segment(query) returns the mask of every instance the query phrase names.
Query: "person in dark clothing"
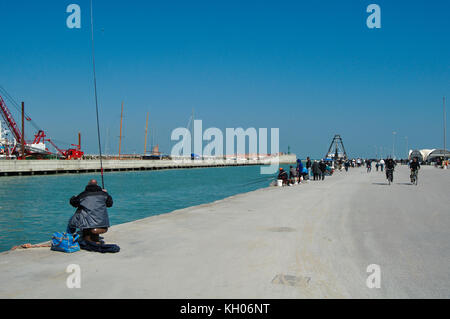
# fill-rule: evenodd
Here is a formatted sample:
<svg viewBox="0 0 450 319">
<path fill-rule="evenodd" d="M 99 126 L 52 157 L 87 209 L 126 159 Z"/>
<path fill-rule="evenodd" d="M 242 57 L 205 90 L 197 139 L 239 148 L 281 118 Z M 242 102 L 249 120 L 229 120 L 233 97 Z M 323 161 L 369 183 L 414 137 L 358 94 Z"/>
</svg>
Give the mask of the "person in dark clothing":
<svg viewBox="0 0 450 319">
<path fill-rule="evenodd" d="M 290 166 L 289 178 L 289 182 L 292 184 L 296 183 L 295 182 L 296 176 L 297 178 L 297 173 L 296 169 L 292 166 Z"/>
<path fill-rule="evenodd" d="M 372 161 L 370 160 L 366 160 L 366 162 L 367 172 L 370 173 L 372 168 Z"/>
<path fill-rule="evenodd" d="M 311 176 L 312 163 L 309 157 L 307 157 L 306 166 L 306 167 L 308 171 L 308 175 Z"/>
<path fill-rule="evenodd" d="M 286 171 L 285 172 L 283 168 L 281 168 L 279 169 L 278 180 L 282 180 L 283 181 L 283 185 L 287 185 L 288 183 L 288 175 Z"/>
<path fill-rule="evenodd" d="M 419 170 L 420 168 L 420 164 L 417 159 L 418 158 L 413 158 L 412 162 L 409 165 L 410 169 L 413 170 Z"/>
<path fill-rule="evenodd" d="M 100 243 L 100 239 L 99 235 L 106 233 L 110 225 L 107 209 L 113 206 L 113 199 L 106 191 L 99 187 L 96 180 L 91 180 L 82 193 L 77 196 L 73 196 L 70 200 L 70 204 L 77 209 L 75 213 L 69 221 L 67 231 L 69 233 L 75 233 L 77 228 L 83 233 L 83 239 L 90 242 Z"/>
<path fill-rule="evenodd" d="M 326 163 L 322 160 L 319 164 L 320 174 L 321 180 L 324 180 L 325 178 L 325 172 L 326 174 L 327 167 Z"/>
<path fill-rule="evenodd" d="M 347 162 L 346 160 L 344 164 L 346 172 L 348 172 L 350 165 L 350 161 L 347 160 Z"/>
<path fill-rule="evenodd" d="M 319 163 L 316 161 L 314 161 L 314 163 L 312 165 L 313 180 L 319 180 L 320 172 Z"/>
<path fill-rule="evenodd" d="M 412 182 L 413 180 L 413 176 L 414 174 L 418 174 L 418 172 L 420 169 L 420 163 L 419 163 L 417 158 L 414 158 L 412 162 L 409 165 L 411 172 L 411 177 L 410 175 L 411 181 Z"/>
<path fill-rule="evenodd" d="M 393 173 L 396 165 L 395 161 L 391 158 L 387 158 L 385 162 L 386 177 L 387 179 L 389 178 L 389 174 L 391 173 L 393 177 Z"/>
</svg>

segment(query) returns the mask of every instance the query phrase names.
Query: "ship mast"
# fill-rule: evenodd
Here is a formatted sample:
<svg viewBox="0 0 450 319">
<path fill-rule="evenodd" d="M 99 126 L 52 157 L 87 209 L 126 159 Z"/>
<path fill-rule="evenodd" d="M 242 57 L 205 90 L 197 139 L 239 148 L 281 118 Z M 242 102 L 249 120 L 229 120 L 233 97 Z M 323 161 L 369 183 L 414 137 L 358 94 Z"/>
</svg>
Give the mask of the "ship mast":
<svg viewBox="0 0 450 319">
<path fill-rule="evenodd" d="M 145 140 L 144 155 L 145 156 L 147 152 L 146 149 L 147 151 L 147 144 L 148 130 L 149 114 L 149 112 L 147 112 L 146 128 L 145 131 Z"/>
<path fill-rule="evenodd" d="M 121 113 L 120 128 L 119 145 L 119 158 L 120 160 L 121 153 L 121 149 L 122 135 L 122 131 L 123 115 L 123 110 L 124 102 L 122 101 Z"/>
</svg>

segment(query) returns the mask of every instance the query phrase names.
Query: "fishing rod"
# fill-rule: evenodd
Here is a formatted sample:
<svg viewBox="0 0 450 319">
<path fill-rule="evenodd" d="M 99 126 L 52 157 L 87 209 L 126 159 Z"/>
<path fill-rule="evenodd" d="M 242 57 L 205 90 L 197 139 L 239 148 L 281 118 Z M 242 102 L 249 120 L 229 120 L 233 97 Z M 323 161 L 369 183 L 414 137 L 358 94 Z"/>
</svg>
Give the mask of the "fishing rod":
<svg viewBox="0 0 450 319">
<path fill-rule="evenodd" d="M 249 180 L 251 181 L 263 180 L 267 179 L 274 178 L 274 176 L 263 176 L 265 177 L 260 177 Z"/>
<path fill-rule="evenodd" d="M 267 178 L 251 182 L 241 185 L 243 186 L 247 186 L 256 184 L 264 182 L 268 181 L 267 182 L 275 179 L 275 177 L 267 177 Z"/>
<path fill-rule="evenodd" d="M 91 19 L 91 29 L 92 49 L 93 67 L 94 85 L 95 97 L 96 109 L 97 127 L 98 143 L 100 159 L 101 176 L 102 182 L 102 186 L 103 190 L 105 188 L 104 181 L 103 167 L 102 154 L 101 144 L 100 127 L 99 122 L 98 101 L 97 89 L 96 78 L 95 57 L 95 50 L 94 33 L 93 12 L 93 7 L 92 0 L 90 1 Z"/>
<path fill-rule="evenodd" d="M 264 178 L 266 179 L 262 179 L 251 181 L 250 181 L 243 185 L 255 184 L 260 183 L 271 180 L 272 179 L 274 178 Z"/>
</svg>

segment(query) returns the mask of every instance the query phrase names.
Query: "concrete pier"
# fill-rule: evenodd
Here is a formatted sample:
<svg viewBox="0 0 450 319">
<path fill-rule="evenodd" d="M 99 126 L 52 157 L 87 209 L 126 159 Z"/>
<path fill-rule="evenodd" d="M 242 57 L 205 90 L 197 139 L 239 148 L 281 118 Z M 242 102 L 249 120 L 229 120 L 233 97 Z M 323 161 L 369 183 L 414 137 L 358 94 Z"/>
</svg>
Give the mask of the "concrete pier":
<svg viewBox="0 0 450 319">
<path fill-rule="evenodd" d="M 122 171 L 156 170 L 167 169 L 179 169 L 209 167 L 235 166 L 256 165 L 267 165 L 272 162 L 268 158 L 264 159 L 229 159 L 225 160 L 221 159 L 207 160 L 116 160 L 103 160 L 103 168 L 105 172 Z M 41 175 L 52 174 L 83 173 L 100 172 L 100 160 L 73 160 L 69 161 L 59 160 L 28 160 L 24 161 L 16 160 L 2 160 L 0 163 L 0 176 Z M 279 156 L 279 160 L 280 164 L 296 163 L 296 154 L 284 155 Z"/>
<path fill-rule="evenodd" d="M 365 167 L 338 172 L 322 181 L 314 181 L 293 187 L 273 187 L 235 196 L 216 202 L 112 227 L 105 237 L 106 242 L 119 244 L 122 250 L 118 254 L 104 255 L 82 251 L 74 254 L 57 253 L 44 248 L 12 251 L 0 254 L 0 298 L 263 298 L 450 298 L 450 198 L 447 193 L 450 186 L 450 171 L 424 166 L 420 172 L 418 186 L 410 185 L 408 168 L 404 166 L 396 168 L 393 185 L 388 186 L 383 172 L 366 173 Z M 81 289 L 68 289 L 66 283 L 69 274 L 65 271 L 70 264 L 79 265 L 81 270 Z M 378 265 L 381 272 L 380 288 L 369 288 L 366 283 L 372 272 L 368 272 L 369 265 Z"/>
</svg>

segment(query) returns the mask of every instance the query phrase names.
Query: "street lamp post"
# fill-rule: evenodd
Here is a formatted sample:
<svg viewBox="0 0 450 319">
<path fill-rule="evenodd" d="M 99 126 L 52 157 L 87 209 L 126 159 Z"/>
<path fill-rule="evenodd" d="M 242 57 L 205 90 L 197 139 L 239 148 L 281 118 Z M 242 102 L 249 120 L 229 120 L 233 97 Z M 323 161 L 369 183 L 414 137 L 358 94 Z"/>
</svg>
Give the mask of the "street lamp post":
<svg viewBox="0 0 450 319">
<path fill-rule="evenodd" d="M 408 144 L 408 137 L 407 136 L 405 137 L 406 141 L 406 157 L 407 155 L 406 159 L 409 159 L 409 152 L 408 147 L 409 149 Z"/>
<path fill-rule="evenodd" d="M 445 97 L 443 97 L 443 110 L 444 126 L 444 160 L 445 158 L 447 153 L 446 152 L 446 114 L 445 101 Z"/>
<path fill-rule="evenodd" d="M 395 135 L 398 133 L 394 131 L 393 134 L 393 143 L 392 154 L 392 158 L 395 159 Z"/>
</svg>

